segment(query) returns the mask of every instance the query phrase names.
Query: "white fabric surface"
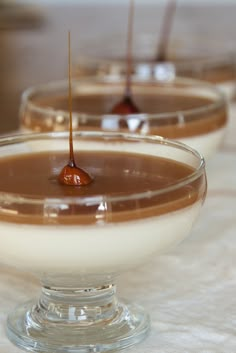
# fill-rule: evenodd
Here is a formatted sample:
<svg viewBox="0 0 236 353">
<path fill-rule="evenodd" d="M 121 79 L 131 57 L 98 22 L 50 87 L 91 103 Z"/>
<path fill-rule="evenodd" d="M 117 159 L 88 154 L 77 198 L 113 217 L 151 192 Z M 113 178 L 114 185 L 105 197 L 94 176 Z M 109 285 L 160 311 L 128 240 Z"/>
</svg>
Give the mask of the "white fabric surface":
<svg viewBox="0 0 236 353">
<path fill-rule="evenodd" d="M 230 111 L 230 122 L 227 136 L 220 152 L 207 165 L 209 188 L 206 202 L 202 210 L 200 217 L 189 238 L 168 254 L 154 259 L 145 266 L 120 278 L 118 282 L 118 295 L 127 301 L 134 301 L 144 306 L 151 316 L 152 326 L 150 335 L 142 343 L 126 351 L 134 353 L 236 353 L 236 348 L 236 104 L 232 104 Z M 38 293 L 39 285 L 32 277 L 18 273 L 1 265 L 0 270 L 0 353 L 20 353 L 21 350 L 13 346 L 6 337 L 4 327 L 7 313 L 18 304 L 27 300 Z"/>
</svg>

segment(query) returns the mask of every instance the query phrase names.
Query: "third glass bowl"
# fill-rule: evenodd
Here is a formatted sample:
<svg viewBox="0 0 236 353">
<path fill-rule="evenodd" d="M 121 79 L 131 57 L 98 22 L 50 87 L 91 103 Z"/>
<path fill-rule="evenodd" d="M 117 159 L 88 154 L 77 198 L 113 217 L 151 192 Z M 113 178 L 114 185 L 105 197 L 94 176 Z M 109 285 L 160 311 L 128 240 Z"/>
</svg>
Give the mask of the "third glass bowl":
<svg viewBox="0 0 236 353">
<path fill-rule="evenodd" d="M 109 113 L 114 105 L 122 98 L 124 90 L 124 80 L 105 78 L 86 78 L 73 81 L 72 85 L 73 111 L 73 126 L 74 130 L 96 129 L 106 131 L 117 131 L 137 133 L 144 135 L 158 135 L 179 140 L 191 146 L 208 158 L 216 152 L 222 142 L 227 122 L 227 103 L 222 93 L 212 85 L 196 80 L 177 78 L 167 82 L 158 82 L 154 80 L 132 80 L 133 99 L 140 110 L 141 114 L 119 115 Z M 20 111 L 20 126 L 23 131 L 46 132 L 67 130 L 69 121 L 68 106 L 68 81 L 57 81 L 29 88 L 22 95 Z"/>
<path fill-rule="evenodd" d="M 193 37 L 189 38 L 173 38 L 170 42 L 167 55 L 166 64 L 172 64 L 171 74 L 174 75 L 203 80 L 216 85 L 221 89 L 228 99 L 234 99 L 236 91 L 236 53 L 234 49 L 234 43 L 227 41 L 224 43 L 209 38 L 205 39 L 200 37 Z M 82 55 L 78 55 L 73 65 L 73 74 L 75 78 L 83 76 L 93 76 L 102 77 L 103 75 L 114 76 L 120 76 L 126 74 L 126 50 L 123 46 L 124 38 L 117 35 L 117 37 L 105 38 L 99 41 L 99 46 L 91 40 L 84 44 L 78 51 Z M 133 73 L 136 78 L 157 79 L 163 74 L 163 63 L 158 63 L 155 59 L 157 47 L 157 36 L 152 34 L 142 33 L 134 37 L 133 50 Z"/>
</svg>

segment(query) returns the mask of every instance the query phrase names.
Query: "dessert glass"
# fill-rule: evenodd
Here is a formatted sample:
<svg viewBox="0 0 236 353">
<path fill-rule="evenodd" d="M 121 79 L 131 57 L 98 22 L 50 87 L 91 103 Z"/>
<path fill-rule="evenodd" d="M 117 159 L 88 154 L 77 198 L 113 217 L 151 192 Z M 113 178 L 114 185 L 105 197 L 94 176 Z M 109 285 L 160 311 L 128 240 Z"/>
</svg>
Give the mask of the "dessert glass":
<svg viewBox="0 0 236 353">
<path fill-rule="evenodd" d="M 13 343 L 22 348 L 34 352 L 94 352 L 111 351 L 133 345 L 145 337 L 149 329 L 148 315 L 140 307 L 133 304 L 126 305 L 117 300 L 115 283 L 117 275 L 141 265 L 156 255 L 168 250 L 186 237 L 198 215 L 206 194 L 205 162 L 197 152 L 182 144 L 159 137 L 97 132 L 75 132 L 74 137 L 75 150 L 84 150 L 134 152 L 142 155 L 165 157 L 192 167 L 189 175 L 163 188 L 151 191 L 120 196 L 99 195 L 95 197 L 63 197 L 58 199 L 49 197 L 41 198 L 0 192 L 0 234 L 1 240 L 0 261 L 24 271 L 30 272 L 41 280 L 42 288 L 41 294 L 38 300 L 21 305 L 9 315 L 7 323 L 7 335 Z M 29 134 L 0 138 L 0 158 L 36 152 L 48 151 L 55 152 L 68 150 L 68 132 L 55 132 L 40 134 Z M 60 224 L 60 217 L 70 217 L 67 212 L 68 208 L 79 207 L 84 216 L 94 210 L 92 214 L 94 218 L 92 224 Z M 164 212 L 148 216 L 146 202 L 153 201 L 152 205 L 157 207 L 165 195 L 169 199 Z M 174 210 L 169 209 L 172 202 L 171 194 L 180 191 L 180 200 L 193 200 Z M 113 223 L 113 217 L 127 204 L 132 216 L 130 219 L 119 217 Z M 29 219 L 33 213 L 34 217 L 28 224 L 24 222 L 25 217 Z M 40 224 L 34 222 L 35 217 L 40 220 Z M 198 193 L 193 193 L 193 187 Z"/>
<path fill-rule="evenodd" d="M 90 78 L 74 80 L 72 85 L 73 107 L 73 126 L 74 130 L 94 129 L 138 133 L 145 135 L 157 135 L 178 140 L 189 145 L 200 152 L 207 159 L 216 153 L 224 137 L 227 121 L 227 104 L 223 95 L 215 86 L 201 81 L 179 78 L 173 79 L 169 81 L 159 82 L 155 80 L 133 80 L 132 84 L 133 98 L 137 105 L 143 113 L 126 115 L 117 115 L 108 113 L 123 95 L 125 82 L 121 79 L 112 79 L 105 77 L 100 79 Z M 59 131 L 68 129 L 69 116 L 67 107 L 68 85 L 66 81 L 56 81 L 47 84 L 30 88 L 25 91 L 22 96 L 20 110 L 20 125 L 23 132 L 30 131 L 40 132 L 47 131 Z M 184 103 L 188 100 L 204 99 L 201 103 Z M 161 98 L 166 96 L 170 97 L 166 101 Z M 126 127 L 122 124 L 126 120 Z"/>
<path fill-rule="evenodd" d="M 218 86 L 221 89 L 228 99 L 234 99 L 236 91 L 236 53 L 234 49 L 234 43 L 228 42 L 219 44 L 219 41 L 200 38 L 182 39 L 171 39 L 169 46 L 168 55 L 166 63 L 156 63 L 155 60 L 157 44 L 157 37 L 150 34 L 138 34 L 134 39 L 133 48 L 133 76 L 140 79 L 161 79 L 167 75 L 173 77 L 174 75 L 207 81 Z M 119 36 L 116 40 L 107 38 L 99 42 L 99 47 L 91 40 L 78 50 L 82 54 L 77 56 L 77 60 L 73 63 L 73 74 L 76 79 L 82 76 L 96 76 L 101 77 L 105 75 L 112 77 L 122 76 L 126 74 L 126 53 L 119 43 L 123 41 Z"/>
</svg>

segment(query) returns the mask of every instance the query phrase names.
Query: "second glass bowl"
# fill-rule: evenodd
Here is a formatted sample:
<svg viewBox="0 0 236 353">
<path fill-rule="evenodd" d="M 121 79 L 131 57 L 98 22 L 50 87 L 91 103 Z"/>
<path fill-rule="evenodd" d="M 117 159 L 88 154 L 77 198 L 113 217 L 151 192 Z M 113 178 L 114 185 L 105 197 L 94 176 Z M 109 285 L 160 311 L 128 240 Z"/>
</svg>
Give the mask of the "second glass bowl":
<svg viewBox="0 0 236 353">
<path fill-rule="evenodd" d="M 121 78 L 116 80 L 107 78 L 87 78 L 72 82 L 73 126 L 74 130 L 95 129 L 105 131 L 117 131 L 137 133 L 144 135 L 156 135 L 179 140 L 196 149 L 208 158 L 216 152 L 223 139 L 227 120 L 227 104 L 221 92 L 212 85 L 196 80 L 179 78 L 166 82 L 160 82 L 149 80 L 134 80 L 132 85 L 133 99 L 140 110 L 140 114 L 120 115 L 110 113 L 113 106 L 122 99 L 124 92 L 124 82 Z M 68 100 L 68 81 L 59 81 L 29 88 L 23 93 L 20 110 L 20 126 L 23 131 L 46 132 L 67 130 L 69 125 Z"/>
</svg>

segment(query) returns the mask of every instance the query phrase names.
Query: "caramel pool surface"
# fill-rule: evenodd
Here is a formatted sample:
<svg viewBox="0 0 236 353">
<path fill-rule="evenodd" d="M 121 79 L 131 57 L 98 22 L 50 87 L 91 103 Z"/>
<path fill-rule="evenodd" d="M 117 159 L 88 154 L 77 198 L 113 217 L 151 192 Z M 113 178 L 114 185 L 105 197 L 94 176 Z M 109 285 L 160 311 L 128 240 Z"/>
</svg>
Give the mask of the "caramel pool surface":
<svg viewBox="0 0 236 353">
<path fill-rule="evenodd" d="M 179 188 L 156 196 L 151 194 L 132 200 L 128 196 L 149 192 L 154 192 L 173 185 L 189 176 L 193 173 L 193 169 L 183 164 L 168 159 L 139 154 L 115 152 L 84 152 L 76 153 L 77 164 L 91 175 L 94 179 L 92 183 L 86 186 L 67 186 L 58 182 L 58 174 L 67 161 L 68 153 L 32 153 L 19 156 L 0 158 L 0 191 L 14 195 L 36 199 L 45 199 L 49 198 L 62 199 L 66 197 L 95 197 L 100 195 L 106 198 L 119 196 L 125 198 L 119 202 L 110 202 L 106 211 L 112 221 L 143 218 L 173 211 L 188 206 L 198 199 L 201 187 L 201 178 Z M 88 202 L 83 205 L 77 204 L 69 205 L 60 215 L 59 222 L 86 223 L 95 222 L 99 204 L 92 206 Z M 43 221 L 43 217 L 41 208 L 32 208 L 28 205 L 20 204 L 16 216 L 2 212 L 0 218 L 15 222 L 21 221 L 25 223 L 35 222 L 34 218 Z"/>
</svg>

